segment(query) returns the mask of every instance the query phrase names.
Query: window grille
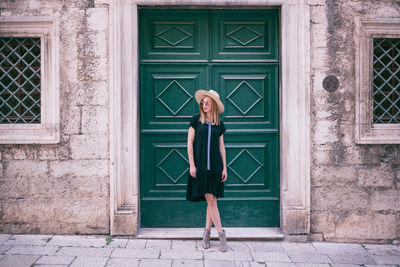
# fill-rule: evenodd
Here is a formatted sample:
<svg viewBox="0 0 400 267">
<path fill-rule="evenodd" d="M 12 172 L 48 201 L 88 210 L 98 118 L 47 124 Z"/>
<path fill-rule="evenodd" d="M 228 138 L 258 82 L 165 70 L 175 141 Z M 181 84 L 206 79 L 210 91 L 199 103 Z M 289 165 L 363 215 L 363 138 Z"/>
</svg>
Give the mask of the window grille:
<svg viewBox="0 0 400 267">
<path fill-rule="evenodd" d="M 41 109 L 40 105 L 41 93 L 40 87 L 41 81 L 40 69 L 41 65 L 40 59 L 41 55 L 41 43 L 39 38 L 0 37 L 0 124 L 29 124 L 41 122 Z"/>
<path fill-rule="evenodd" d="M 373 123 L 383 124 L 384 123 L 400 123 L 400 39 L 390 38 L 374 38 L 373 41 L 373 90 Z"/>
</svg>

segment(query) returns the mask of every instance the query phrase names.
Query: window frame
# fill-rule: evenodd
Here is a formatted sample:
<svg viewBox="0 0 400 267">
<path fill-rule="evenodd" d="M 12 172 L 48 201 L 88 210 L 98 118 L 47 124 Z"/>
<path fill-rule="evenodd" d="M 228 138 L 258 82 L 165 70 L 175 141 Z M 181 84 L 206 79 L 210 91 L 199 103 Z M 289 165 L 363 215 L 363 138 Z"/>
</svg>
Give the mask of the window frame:
<svg viewBox="0 0 400 267">
<path fill-rule="evenodd" d="M 356 18 L 356 56 L 355 60 L 356 86 L 355 141 L 358 144 L 400 144 L 400 123 L 396 124 L 383 124 L 373 123 L 373 67 L 373 38 L 400 38 L 400 18 Z"/>
<path fill-rule="evenodd" d="M 41 124 L 0 124 L 0 144 L 51 144 L 60 142 L 60 124 L 59 81 L 59 44 L 58 19 L 51 17 L 0 17 L 0 37 L 39 37 L 41 41 L 41 72 L 40 76 L 41 82 L 41 98 L 40 102 L 41 108 Z"/>
</svg>

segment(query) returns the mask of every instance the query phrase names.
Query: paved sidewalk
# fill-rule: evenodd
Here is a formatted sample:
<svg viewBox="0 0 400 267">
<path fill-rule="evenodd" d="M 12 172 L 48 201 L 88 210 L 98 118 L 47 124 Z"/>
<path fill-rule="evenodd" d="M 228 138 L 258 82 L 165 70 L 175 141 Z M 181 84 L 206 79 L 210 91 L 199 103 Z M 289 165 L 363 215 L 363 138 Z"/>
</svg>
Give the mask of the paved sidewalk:
<svg viewBox="0 0 400 267">
<path fill-rule="evenodd" d="M 228 241 L 229 251 L 225 253 L 218 252 L 218 241 L 212 241 L 212 248 L 203 251 L 200 240 L 165 240 L 122 238 L 112 238 L 105 236 L 72 236 L 50 235 L 16 235 L 0 234 L 0 266 L 14 267 L 25 266 L 146 266 L 154 267 L 163 266 L 173 267 L 182 266 L 206 267 L 235 266 L 257 267 L 262 266 L 311 266 L 320 267 L 327 266 L 343 267 L 364 266 L 400 266 L 400 246 L 392 245 L 377 245 L 317 242 L 309 243 L 292 243 L 281 241 Z"/>
</svg>

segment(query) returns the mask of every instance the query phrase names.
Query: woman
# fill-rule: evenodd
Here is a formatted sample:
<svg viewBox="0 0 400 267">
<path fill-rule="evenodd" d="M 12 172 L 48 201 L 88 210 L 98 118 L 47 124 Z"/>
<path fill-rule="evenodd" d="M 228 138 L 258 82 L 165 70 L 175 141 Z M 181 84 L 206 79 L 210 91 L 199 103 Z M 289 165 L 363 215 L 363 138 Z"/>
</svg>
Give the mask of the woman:
<svg viewBox="0 0 400 267">
<path fill-rule="evenodd" d="M 188 178 L 186 199 L 190 201 L 207 201 L 206 224 L 203 235 L 203 248 L 206 249 L 210 247 L 210 230 L 213 222 L 218 232 L 218 236 L 220 241 L 220 251 L 227 252 L 226 238 L 226 234 L 222 227 L 216 199 L 224 196 L 224 183 L 227 178 L 226 155 L 223 137 L 225 130 L 224 123 L 220 119 L 218 113 L 223 113 L 224 107 L 217 92 L 210 90 L 197 90 L 194 97 L 199 105 L 200 114 L 193 115 L 188 132 L 187 148 L 190 167 L 190 174 Z"/>
</svg>

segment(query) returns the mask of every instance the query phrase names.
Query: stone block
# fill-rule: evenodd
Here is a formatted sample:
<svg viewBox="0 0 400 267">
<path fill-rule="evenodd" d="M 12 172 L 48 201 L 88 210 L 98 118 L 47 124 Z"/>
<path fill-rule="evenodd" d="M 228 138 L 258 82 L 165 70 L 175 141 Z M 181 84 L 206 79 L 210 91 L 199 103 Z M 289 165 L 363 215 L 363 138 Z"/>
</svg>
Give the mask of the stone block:
<svg viewBox="0 0 400 267">
<path fill-rule="evenodd" d="M 108 105 L 109 101 L 109 87 L 107 81 L 94 81 L 90 82 L 80 82 L 74 90 L 69 93 L 69 99 L 71 105 L 77 105 L 81 106 L 83 105 L 104 106 Z"/>
<path fill-rule="evenodd" d="M 61 112 L 60 117 L 61 115 L 61 133 L 67 135 L 79 134 L 81 129 L 80 130 L 81 124 L 81 108 L 76 106 L 66 105 L 64 105 Z"/>
<path fill-rule="evenodd" d="M 329 65 L 328 59 L 329 59 L 328 53 L 327 49 L 323 48 L 316 48 L 311 51 L 311 68 L 319 70 L 324 69 L 328 69 Z"/>
<path fill-rule="evenodd" d="M 323 48 L 327 47 L 328 40 L 327 25 L 316 24 L 312 24 L 311 27 L 311 44 L 313 48 Z"/>
<path fill-rule="evenodd" d="M 313 242 L 320 242 L 324 241 L 324 239 L 323 234 L 310 234 L 310 241 Z"/>
<path fill-rule="evenodd" d="M 335 215 L 327 211 L 323 212 L 312 212 L 311 215 L 311 232 L 314 233 L 324 233 L 324 235 L 330 233 L 334 233 L 335 229 L 335 223 L 334 219 Z M 312 205 L 312 209 L 314 209 L 313 207 Z"/>
<path fill-rule="evenodd" d="M 1 185 L 0 190 L 1 196 L 5 197 L 23 199 L 28 197 L 33 194 L 41 192 L 42 184 L 41 186 L 42 181 L 48 179 L 48 162 L 44 161 L 22 160 L 18 160 L 16 161 L 10 161 L 4 162 L 3 178 L 2 182 L 5 183 Z"/>
<path fill-rule="evenodd" d="M 31 145 L 7 145 L 3 147 L 2 159 L 7 160 L 36 160 L 38 157 L 38 151 L 37 146 Z"/>
<path fill-rule="evenodd" d="M 356 168 L 352 167 L 344 166 L 316 166 L 312 168 L 312 183 L 319 185 L 329 185 L 336 184 L 341 185 L 350 184 L 357 181 Z"/>
<path fill-rule="evenodd" d="M 383 191 L 375 191 L 372 196 L 371 205 L 371 209 L 375 211 L 400 211 L 400 190 L 387 190 Z"/>
<path fill-rule="evenodd" d="M 92 81 L 107 80 L 108 78 L 108 59 L 106 58 L 93 58 L 89 60 L 81 58 L 78 62 L 78 75 L 77 79 L 81 82 L 84 81 L 89 82 L 87 81 Z"/>
<path fill-rule="evenodd" d="M 313 133 L 312 138 L 314 143 L 317 144 L 321 144 L 332 143 L 338 141 L 338 137 L 336 135 L 336 131 L 335 127 L 337 126 L 337 121 L 323 120 L 319 120 L 314 123 L 313 129 Z"/>
<path fill-rule="evenodd" d="M 126 248 L 129 240 L 127 239 L 117 238 L 113 238 L 111 242 L 107 245 L 107 247 L 120 248 Z"/>
<path fill-rule="evenodd" d="M 91 8 L 87 10 L 87 30 L 90 31 L 108 31 L 108 20 L 109 22 L 108 16 L 109 10 L 108 12 L 108 7 L 106 7 L 102 6 L 102 7 Z"/>
<path fill-rule="evenodd" d="M 365 187 L 393 187 L 395 183 L 394 182 L 394 174 L 391 168 L 375 167 L 377 168 L 359 169 L 358 174 L 358 185 Z"/>
<path fill-rule="evenodd" d="M 94 0 L 94 2 L 96 6 L 101 5 L 109 5 L 109 1 L 111 0 Z"/>
<path fill-rule="evenodd" d="M 332 162 L 330 155 L 330 154 L 332 150 L 332 145 L 326 145 L 322 144 L 324 145 L 314 145 L 312 149 L 311 157 L 312 161 L 312 166 L 321 165 L 330 165 Z"/>
<path fill-rule="evenodd" d="M 340 131 L 341 143 L 345 146 L 350 146 L 354 145 L 354 125 L 340 125 Z"/>
<path fill-rule="evenodd" d="M 71 153 L 71 159 L 107 159 L 109 154 L 108 137 L 105 135 L 97 135 L 93 136 L 89 135 L 75 135 L 71 137 L 70 147 Z"/>
<path fill-rule="evenodd" d="M 369 196 L 367 192 L 361 189 L 352 187 L 332 187 L 322 187 L 314 188 L 311 193 L 311 204 L 313 210 L 322 211 L 344 211 L 361 209 L 364 210 L 368 208 L 368 202 Z"/>
<path fill-rule="evenodd" d="M 56 178 L 79 177 L 107 177 L 109 173 L 108 162 L 107 160 L 71 160 L 67 161 L 50 161 L 50 176 Z"/>
<path fill-rule="evenodd" d="M 396 220 L 396 216 L 393 214 L 389 214 L 370 213 L 363 215 L 351 214 L 346 218 L 340 222 L 336 223 L 336 237 L 349 240 L 362 240 L 385 239 L 390 239 L 397 236 L 398 221 Z"/>
<path fill-rule="evenodd" d="M 328 25 L 328 21 L 325 9 L 326 9 L 326 7 L 322 5 L 312 5 L 310 8 L 310 15 L 311 23 L 314 24 Z"/>
<path fill-rule="evenodd" d="M 82 124 L 81 128 L 83 134 L 103 134 L 108 133 L 109 127 L 109 111 L 107 107 L 99 106 L 83 106 L 82 109 Z"/>
<path fill-rule="evenodd" d="M 54 145 L 42 145 L 38 147 L 37 154 L 37 159 L 40 160 L 65 160 L 70 158 L 70 153 L 68 145 L 64 142 L 62 142 L 56 146 Z"/>
<path fill-rule="evenodd" d="M 78 55 L 81 59 L 86 58 L 89 60 L 96 57 L 102 58 L 106 58 L 108 55 L 108 31 L 98 31 L 94 32 L 88 31 L 84 31 L 86 32 L 81 32 L 77 35 L 77 39 Z"/>
</svg>

